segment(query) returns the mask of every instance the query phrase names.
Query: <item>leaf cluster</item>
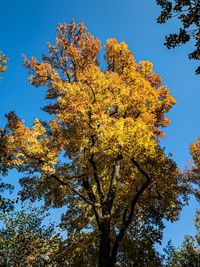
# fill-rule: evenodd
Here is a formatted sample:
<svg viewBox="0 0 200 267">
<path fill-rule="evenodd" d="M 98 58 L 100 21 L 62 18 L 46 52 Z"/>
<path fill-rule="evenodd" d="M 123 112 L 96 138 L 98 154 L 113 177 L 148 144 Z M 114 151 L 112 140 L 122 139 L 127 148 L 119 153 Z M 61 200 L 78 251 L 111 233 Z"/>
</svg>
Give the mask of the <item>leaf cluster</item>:
<svg viewBox="0 0 200 267">
<path fill-rule="evenodd" d="M 1 52 L 3 51 L 0 51 L 0 74 L 5 71 L 6 71 L 6 66 L 7 60 L 6 56 Z"/>
<path fill-rule="evenodd" d="M 157 4 L 161 6 L 162 10 L 160 15 L 156 21 L 161 24 L 172 18 L 177 17 L 182 24 L 180 29 L 178 33 L 169 34 L 166 38 L 165 44 L 168 49 L 174 48 L 177 46 L 187 43 L 192 38 L 195 42 L 195 50 L 189 54 L 189 59 L 200 60 L 200 4 L 199 0 L 177 0 L 173 1 L 163 0 L 157 0 Z M 200 66 L 196 70 L 196 74 L 200 74 Z"/>
</svg>

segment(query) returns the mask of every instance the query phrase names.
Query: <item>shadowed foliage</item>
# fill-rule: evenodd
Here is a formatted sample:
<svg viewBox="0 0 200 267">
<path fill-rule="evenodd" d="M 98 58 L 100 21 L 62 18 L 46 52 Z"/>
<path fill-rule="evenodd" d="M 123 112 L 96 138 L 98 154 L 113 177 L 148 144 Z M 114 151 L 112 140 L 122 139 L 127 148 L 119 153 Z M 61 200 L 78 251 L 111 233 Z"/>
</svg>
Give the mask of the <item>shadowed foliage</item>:
<svg viewBox="0 0 200 267">
<path fill-rule="evenodd" d="M 161 6 L 162 10 L 160 15 L 157 20 L 160 24 L 164 23 L 168 20 L 176 17 L 180 21 L 181 25 L 180 29 L 178 33 L 169 34 L 166 38 L 165 45 L 168 49 L 175 48 L 175 47 L 186 43 L 191 40 L 195 43 L 195 49 L 189 55 L 189 59 L 200 60 L 200 0 L 170 0 L 172 1 L 164 0 L 157 0 L 157 4 Z M 196 74 L 200 74 L 200 66 L 196 70 Z"/>
</svg>

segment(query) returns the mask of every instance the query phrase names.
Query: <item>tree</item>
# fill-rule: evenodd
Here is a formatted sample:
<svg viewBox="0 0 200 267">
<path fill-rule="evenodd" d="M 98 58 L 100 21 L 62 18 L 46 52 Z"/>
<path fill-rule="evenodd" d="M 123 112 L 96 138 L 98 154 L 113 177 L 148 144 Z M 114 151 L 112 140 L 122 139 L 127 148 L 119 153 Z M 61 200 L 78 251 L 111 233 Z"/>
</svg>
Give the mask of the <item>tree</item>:
<svg viewBox="0 0 200 267">
<path fill-rule="evenodd" d="M 7 198 L 4 196 L 3 197 L 3 193 L 6 191 L 9 191 L 10 194 L 13 190 L 14 188 L 15 187 L 10 184 L 2 182 L 2 180 L 0 177 L 0 194 L 1 192 L 0 199 L 0 211 L 6 212 L 13 209 L 13 204 L 17 201 L 15 200 L 14 200 Z"/>
<path fill-rule="evenodd" d="M 6 156 L 2 159 L 6 168 L 16 168 L 22 172 L 26 172 L 26 176 L 20 180 L 23 188 L 21 192 L 22 199 L 30 198 L 32 201 L 43 198 L 47 207 L 67 207 L 67 211 L 62 217 L 63 225 L 68 233 L 67 239 L 72 248 L 70 253 L 71 261 L 80 259 L 79 254 L 84 255 L 83 260 L 98 253 L 98 266 L 112 267 L 123 254 L 123 241 L 127 238 L 133 242 L 135 237 L 125 236 L 135 234 L 135 229 L 143 228 L 143 241 L 152 233 L 158 235 L 149 236 L 150 243 L 145 247 L 153 249 L 154 242 L 160 242 L 163 225 L 163 218 L 173 221 L 178 219 L 180 211 L 185 202 L 189 188 L 189 183 L 184 180 L 171 156 L 167 156 L 159 143 L 160 138 L 164 135 L 163 128 L 169 124 L 169 120 L 164 116 L 174 104 L 175 100 L 167 87 L 162 84 L 161 77 L 152 70 L 152 63 L 144 61 L 137 64 L 125 42 L 120 43 L 114 38 L 108 40 L 105 47 L 106 51 L 104 58 L 106 62 L 106 69 L 100 69 L 98 57 L 101 47 L 100 41 L 87 32 L 85 26 L 81 23 L 77 25 L 73 20 L 69 25 L 63 23 L 58 26 L 55 45 L 48 44 L 49 55 L 44 55 L 40 64 L 34 56 L 30 61 L 25 57 L 24 65 L 30 70 L 31 75 L 29 79 L 30 83 L 36 86 L 45 86 L 47 90 L 46 97 L 50 103 L 43 109 L 51 115 L 49 122 L 35 119 L 32 128 L 26 127 L 13 111 L 7 114 L 6 145 Z M 87 240 L 92 240 L 88 248 Z M 83 266 L 88 266 L 83 262 Z"/>
<path fill-rule="evenodd" d="M 7 214 L 3 213 L 0 214 L 1 227 L 0 232 L 0 262 L 1 266 L 7 267 L 12 266 L 34 266 L 32 267 L 41 266 L 61 266 L 61 260 L 57 256 L 58 250 L 61 250 L 61 247 L 64 247 L 61 240 L 60 236 L 55 233 L 53 224 L 46 226 L 42 225 L 43 220 L 48 216 L 44 208 L 32 208 L 30 204 L 26 207 L 24 204 L 21 210 L 8 212 Z"/>
<path fill-rule="evenodd" d="M 163 266 L 162 263 L 162 258 L 160 254 L 156 250 L 154 246 L 156 242 L 158 242 L 162 237 L 162 233 L 163 227 L 155 227 L 155 223 L 153 226 L 151 223 L 151 218 L 146 218 L 146 222 L 138 222 L 138 219 L 133 220 L 132 224 L 127 231 L 120 246 L 118 256 L 118 261 L 121 267 L 141 266 L 144 267 L 159 267 Z"/>
<path fill-rule="evenodd" d="M 187 266 L 194 267 L 198 267 L 200 263 L 200 213 L 198 210 L 196 215 L 195 222 L 195 223 L 197 231 L 197 235 L 194 237 L 187 235 L 184 238 L 184 240 L 179 248 L 175 249 L 171 244 L 169 244 L 167 252 L 168 254 L 168 258 L 166 266 L 169 267 L 189 267 Z"/>
<path fill-rule="evenodd" d="M 11 193 L 14 188 L 13 186 L 7 183 L 2 182 L 1 176 L 0 178 L 0 194 L 1 192 L 0 199 L 0 210 L 5 212 L 12 209 L 13 208 L 14 200 L 13 200 L 3 197 L 3 192 L 4 194 L 5 190 L 9 190 L 10 192 Z M 1 129 L 0 127 L 0 174 L 6 175 L 6 168 L 4 165 L 4 160 L 6 152 L 6 146 L 5 148 L 6 141 L 7 143 L 5 129 Z M 2 72 L 6 71 L 6 67 L 7 59 L 5 55 L 4 56 L 0 50 L 0 77 Z"/>
<path fill-rule="evenodd" d="M 198 267 L 200 263 L 200 210 L 197 210 L 195 220 L 195 224 L 197 231 L 197 233 L 195 237 L 188 235 L 185 236 L 180 248 L 175 248 L 170 241 L 165 250 L 167 257 L 165 261 L 165 266 L 170 267 L 185 267 L 189 266 L 194 267 Z M 189 168 L 186 168 L 184 176 L 186 181 L 193 185 L 193 187 L 190 187 L 190 193 L 194 194 L 197 200 L 200 199 L 199 195 L 200 177 L 200 138 L 197 138 L 194 143 L 190 145 L 190 150 L 193 161 Z"/>
<path fill-rule="evenodd" d="M 199 201 L 200 197 L 200 189 L 199 191 L 200 185 L 200 138 L 197 138 L 194 143 L 190 145 L 190 151 L 193 161 L 193 162 L 190 167 L 186 172 L 186 178 L 189 183 L 193 183 L 194 185 L 194 187 L 192 189 L 192 194 L 194 194 Z"/>
<path fill-rule="evenodd" d="M 161 14 L 157 20 L 160 24 L 164 23 L 169 19 L 176 17 L 178 18 L 182 25 L 179 31 L 179 33 L 169 34 L 166 38 L 165 46 L 169 49 L 174 48 L 177 46 L 187 43 L 192 38 L 195 43 L 195 50 L 189 54 L 189 59 L 200 60 L 200 4 L 199 0 L 170 0 L 172 1 L 164 0 L 157 0 L 157 4 L 161 6 L 162 10 Z M 196 74 L 200 74 L 200 66 L 196 70 Z"/>
</svg>

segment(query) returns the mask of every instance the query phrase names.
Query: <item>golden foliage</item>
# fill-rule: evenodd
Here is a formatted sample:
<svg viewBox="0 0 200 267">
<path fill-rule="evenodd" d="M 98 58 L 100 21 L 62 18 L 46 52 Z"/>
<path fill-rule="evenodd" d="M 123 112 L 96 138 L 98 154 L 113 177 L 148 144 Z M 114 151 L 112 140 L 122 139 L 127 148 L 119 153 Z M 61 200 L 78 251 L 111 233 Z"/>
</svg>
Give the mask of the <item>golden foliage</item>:
<svg viewBox="0 0 200 267">
<path fill-rule="evenodd" d="M 67 227 L 69 234 L 75 233 L 74 227 L 79 232 L 89 226 L 101 232 L 102 225 L 108 223 L 111 233 L 112 243 L 118 242 L 116 228 L 122 237 L 125 231 L 132 221 L 134 215 L 140 223 L 146 215 L 152 217 L 152 221 L 156 224 L 162 225 L 162 217 L 176 221 L 182 205 L 181 197 L 186 192 L 179 186 L 181 176 L 173 160 L 165 154 L 164 150 L 160 148 L 159 139 L 164 135 L 163 128 L 169 124 L 170 120 L 164 116 L 176 102 L 170 93 L 169 88 L 162 84 L 161 77 L 153 71 L 153 63 L 146 61 L 136 63 L 131 51 L 125 42 L 120 43 L 114 38 L 108 40 L 105 47 L 105 59 L 107 67 L 101 68 L 98 60 L 101 47 L 100 41 L 92 36 L 87 30 L 83 24 L 77 24 L 73 21 L 68 25 L 64 23 L 58 26 L 55 45 L 48 44 L 49 56 L 44 55 L 41 64 L 34 56 L 30 61 L 25 57 L 24 65 L 30 70 L 30 83 L 36 86 L 44 86 L 48 88 L 46 97 L 51 103 L 43 108 L 54 117 L 49 122 L 45 122 L 35 119 L 32 128 L 26 127 L 22 121 L 13 113 L 7 114 L 9 131 L 7 138 L 8 167 L 15 167 L 19 170 L 29 172 L 28 177 L 21 180 L 24 187 L 23 194 L 24 198 L 44 197 L 47 205 L 53 205 L 57 207 L 68 204 L 70 216 L 65 216 L 70 222 Z"/>
<path fill-rule="evenodd" d="M 7 60 L 6 56 L 2 54 L 1 50 L 0 53 L 0 73 L 4 72 L 6 70 L 6 66 Z"/>
</svg>

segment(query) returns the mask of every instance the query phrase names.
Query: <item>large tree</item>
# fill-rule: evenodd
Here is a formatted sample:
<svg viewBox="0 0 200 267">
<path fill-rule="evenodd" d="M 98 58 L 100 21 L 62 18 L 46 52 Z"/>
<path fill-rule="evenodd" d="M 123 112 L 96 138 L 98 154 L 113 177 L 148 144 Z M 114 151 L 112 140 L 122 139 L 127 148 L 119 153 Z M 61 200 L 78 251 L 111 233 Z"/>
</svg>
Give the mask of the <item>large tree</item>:
<svg viewBox="0 0 200 267">
<path fill-rule="evenodd" d="M 179 19 L 181 26 L 178 33 L 169 34 L 166 38 L 165 46 L 169 49 L 174 48 L 180 45 L 187 43 L 191 38 L 195 44 L 195 49 L 189 55 L 189 59 L 200 60 L 200 1 L 198 0 L 156 0 L 157 4 L 161 6 L 162 10 L 161 14 L 157 20 L 159 24 L 165 23 L 167 20 L 175 17 Z M 200 65 L 196 70 L 196 74 L 200 74 Z"/>
<path fill-rule="evenodd" d="M 153 249 L 154 243 L 161 240 L 163 224 L 163 218 L 173 221 L 177 220 L 188 191 L 188 182 L 184 180 L 171 156 L 167 156 L 159 143 L 160 138 L 165 135 L 162 128 L 170 124 L 165 115 L 175 102 L 168 88 L 162 84 L 161 77 L 152 70 L 152 64 L 148 61 L 136 62 L 131 52 L 124 41 L 120 43 L 114 38 L 108 40 L 105 47 L 105 63 L 100 69 L 99 55 L 101 48 L 100 41 L 89 34 L 82 23 L 77 25 L 74 21 L 68 25 L 64 23 L 58 26 L 55 45 L 48 44 L 49 54 L 42 57 L 42 61 L 38 62 L 34 56 L 30 61 L 25 57 L 25 66 L 31 71 L 29 82 L 37 87 L 44 86 L 47 90 L 46 96 L 48 103 L 43 109 L 51 115 L 49 121 L 34 120 L 33 126 L 29 128 L 12 112 L 7 115 L 8 122 L 6 132 L 6 155 L 3 159 L 5 169 L 14 167 L 27 175 L 21 179 L 22 188 L 21 195 L 23 199 L 29 198 L 33 201 L 38 198 L 44 198 L 46 206 L 60 207 L 67 206 L 67 211 L 62 217 L 63 225 L 68 232 L 69 249 L 71 243 L 71 251 L 68 255 L 69 266 L 73 266 L 71 262 L 78 261 L 81 266 L 114 266 L 117 260 L 125 260 L 124 250 L 126 242 L 145 244 L 146 266 L 152 266 L 156 259 L 156 254 Z M 92 263 L 85 265 L 89 258 Z"/>
</svg>

